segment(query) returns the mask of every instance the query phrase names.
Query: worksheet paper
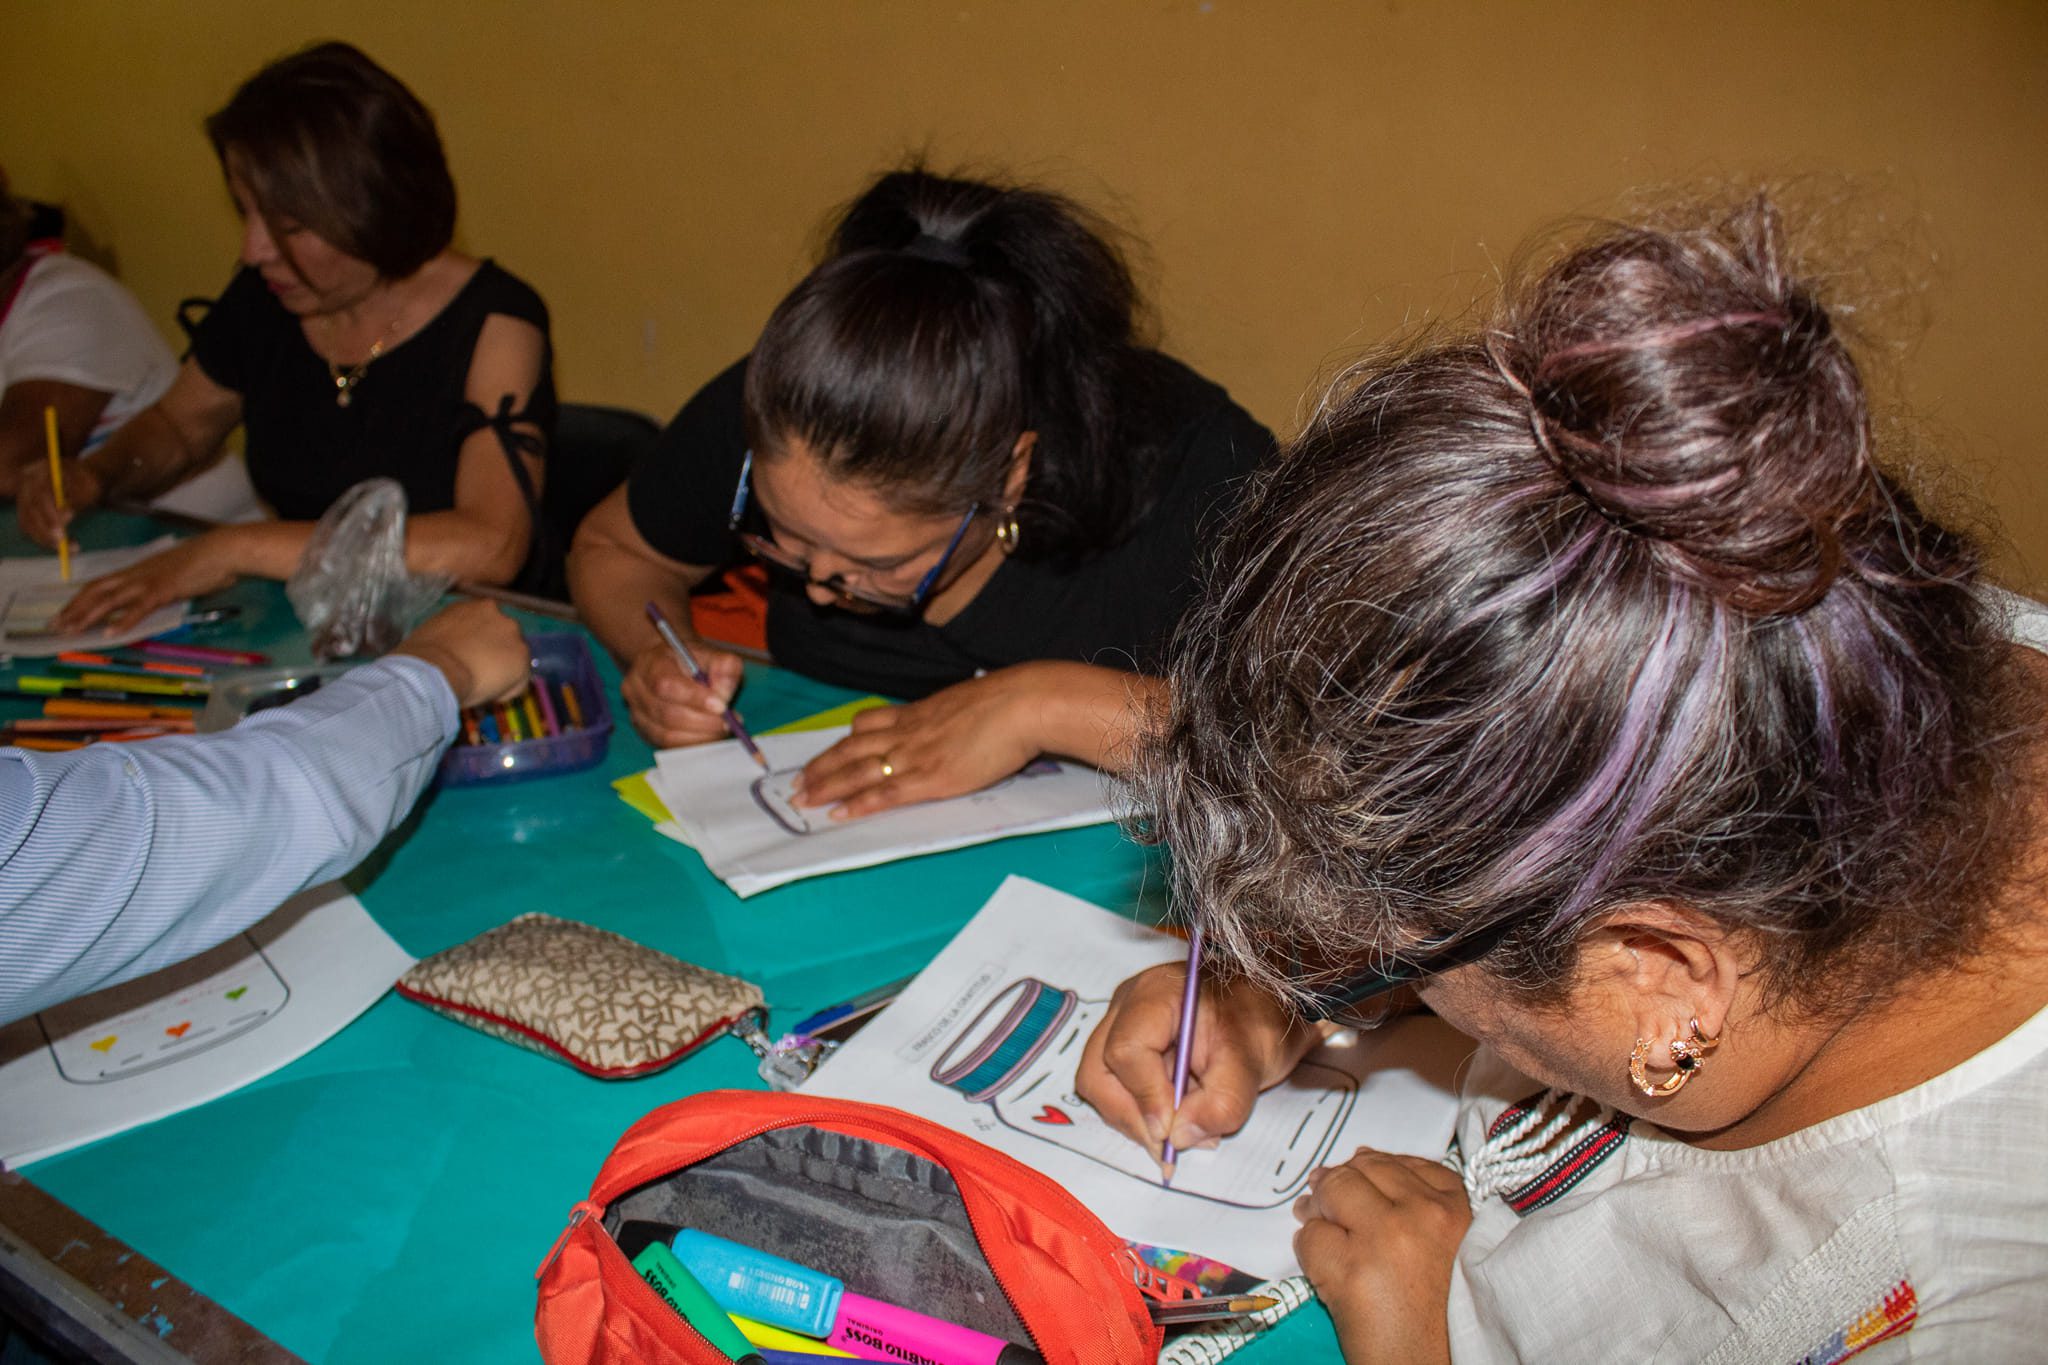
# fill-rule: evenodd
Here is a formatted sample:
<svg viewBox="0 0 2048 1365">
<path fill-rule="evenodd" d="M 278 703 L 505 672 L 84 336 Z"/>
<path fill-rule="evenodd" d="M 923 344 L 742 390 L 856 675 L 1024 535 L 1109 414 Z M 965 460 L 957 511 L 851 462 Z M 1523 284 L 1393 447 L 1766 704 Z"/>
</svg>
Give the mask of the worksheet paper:
<svg viewBox="0 0 2048 1365">
<path fill-rule="evenodd" d="M 655 828 L 700 852 L 710 870 L 742 898 L 797 879 L 987 842 L 1010 836 L 1071 828 L 1110 821 L 1106 779 L 1092 767 L 1042 760 L 990 787 L 960 797 L 914 805 L 855 820 L 833 820 L 825 807 L 799 808 L 790 799 L 793 782 L 805 763 L 850 733 L 847 726 L 757 738 L 772 771 L 765 773 L 735 741 L 660 751 L 651 784 L 672 817 Z"/>
<path fill-rule="evenodd" d="M 125 569 L 175 544 L 175 538 L 167 535 L 141 546 L 72 554 L 72 581 L 63 583 L 57 555 L 0 558 L 0 654 L 21 657 L 48 657 L 67 651 L 115 648 L 173 630 L 182 622 L 191 601 L 184 598 L 156 609 L 128 629 L 112 633 L 100 628 L 68 635 L 43 635 L 44 623 L 90 580 Z"/>
<path fill-rule="evenodd" d="M 1120 1236 L 1208 1256 L 1265 1279 L 1295 1274 L 1293 1202 L 1315 1168 L 1347 1159 L 1359 1146 L 1437 1158 L 1447 1149 L 1456 1105 L 1453 1075 L 1474 1044 L 1434 1018 L 1413 1017 L 1370 1033 L 1344 1032 L 1309 1056 L 1288 1081 L 1261 1096 L 1250 1122 L 1216 1149 L 1182 1153 L 1172 1187 L 1162 1187 L 1154 1156 L 1105 1124 L 1075 1092 L 1079 1056 L 1118 983 L 1145 967 L 1186 957 L 1185 941 L 1014 875 L 900 996 L 821 1067 L 802 1091 L 896 1106 L 970 1134 L 1056 1179 Z"/>
<path fill-rule="evenodd" d="M 44 1011 L 0 1029 L 0 1168 L 13 1168 L 217 1098 L 276 1070 L 312 1050 L 373 1004 L 414 961 L 374 922 L 356 898 L 333 882 L 301 893 L 244 933 L 182 963 Z"/>
</svg>

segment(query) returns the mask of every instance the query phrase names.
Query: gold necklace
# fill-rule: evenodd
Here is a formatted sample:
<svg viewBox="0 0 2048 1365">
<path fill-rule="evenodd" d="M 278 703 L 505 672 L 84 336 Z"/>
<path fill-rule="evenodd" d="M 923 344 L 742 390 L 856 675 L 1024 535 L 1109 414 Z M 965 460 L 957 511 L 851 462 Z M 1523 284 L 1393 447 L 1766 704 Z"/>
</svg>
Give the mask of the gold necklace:
<svg viewBox="0 0 2048 1365">
<path fill-rule="evenodd" d="M 385 351 L 387 343 L 397 332 L 403 314 L 393 319 L 384 332 L 373 342 L 364 358 L 353 366 L 343 367 L 330 358 L 325 361 L 335 390 L 336 405 L 345 409 L 350 406 L 354 389 L 364 376 L 372 363 Z"/>
</svg>

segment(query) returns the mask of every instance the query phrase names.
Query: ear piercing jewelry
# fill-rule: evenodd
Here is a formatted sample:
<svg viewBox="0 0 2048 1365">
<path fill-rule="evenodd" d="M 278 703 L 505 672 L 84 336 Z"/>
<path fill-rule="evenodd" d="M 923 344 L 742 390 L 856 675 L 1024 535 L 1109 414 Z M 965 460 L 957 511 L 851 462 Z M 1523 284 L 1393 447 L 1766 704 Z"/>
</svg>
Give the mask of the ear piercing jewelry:
<svg viewBox="0 0 2048 1365">
<path fill-rule="evenodd" d="M 1697 1073 L 1709 1054 L 1719 1046 L 1720 1037 L 1704 1035 L 1696 1017 L 1689 1021 L 1690 1038 L 1677 1039 L 1668 1044 L 1674 1073 L 1663 1082 L 1653 1082 L 1648 1076 L 1647 1067 L 1653 1045 L 1646 1039 L 1638 1039 L 1630 1055 L 1629 1072 L 1633 1084 L 1645 1095 L 1651 1097 L 1666 1097 L 1676 1093 Z"/>
</svg>

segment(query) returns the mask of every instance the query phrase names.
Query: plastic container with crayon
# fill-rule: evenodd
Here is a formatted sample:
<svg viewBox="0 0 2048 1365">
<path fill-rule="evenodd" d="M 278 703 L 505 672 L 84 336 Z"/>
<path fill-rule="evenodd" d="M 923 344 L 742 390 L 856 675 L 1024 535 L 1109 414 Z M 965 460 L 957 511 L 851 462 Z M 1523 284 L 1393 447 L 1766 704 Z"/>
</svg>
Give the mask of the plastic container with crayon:
<svg viewBox="0 0 2048 1365">
<path fill-rule="evenodd" d="M 614 723 L 586 636 L 570 632 L 529 635 L 534 664 L 533 681 L 527 692 L 509 702 L 464 711 L 461 732 L 440 763 L 439 780 L 445 787 L 524 779 L 582 770 L 598 763 L 606 752 Z"/>
</svg>

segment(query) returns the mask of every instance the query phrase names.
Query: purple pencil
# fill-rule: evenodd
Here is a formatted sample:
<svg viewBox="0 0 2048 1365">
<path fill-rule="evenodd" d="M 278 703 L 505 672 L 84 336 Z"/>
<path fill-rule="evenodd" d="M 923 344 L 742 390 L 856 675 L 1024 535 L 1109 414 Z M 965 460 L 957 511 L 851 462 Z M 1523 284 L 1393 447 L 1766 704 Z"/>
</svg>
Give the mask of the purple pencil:
<svg viewBox="0 0 2048 1365">
<path fill-rule="evenodd" d="M 532 689 L 548 736 L 559 736 L 562 732 L 557 712 L 554 705 L 546 679 L 536 671 L 532 676 Z"/>
<path fill-rule="evenodd" d="M 1174 1078 L 1174 1103 L 1176 1114 L 1185 1097 L 1195 1029 L 1199 984 L 1199 969 L 1203 946 L 1203 931 L 1199 924 L 1190 930 L 1187 970 L 1176 1051 Z M 1178 1154 L 1169 1136 L 1163 1143 L 1162 1162 L 1164 1169 L 1162 1185 L 1170 1184 Z"/>
<path fill-rule="evenodd" d="M 645 604 L 646 614 L 661 638 L 677 660 L 699 685 L 710 688 L 710 677 L 675 631 L 658 605 L 650 601 Z M 728 705 L 721 714 L 724 724 L 732 736 L 765 772 L 772 771 L 771 765 L 733 709 Z"/>
</svg>

